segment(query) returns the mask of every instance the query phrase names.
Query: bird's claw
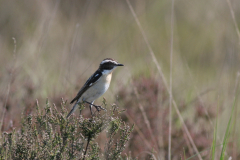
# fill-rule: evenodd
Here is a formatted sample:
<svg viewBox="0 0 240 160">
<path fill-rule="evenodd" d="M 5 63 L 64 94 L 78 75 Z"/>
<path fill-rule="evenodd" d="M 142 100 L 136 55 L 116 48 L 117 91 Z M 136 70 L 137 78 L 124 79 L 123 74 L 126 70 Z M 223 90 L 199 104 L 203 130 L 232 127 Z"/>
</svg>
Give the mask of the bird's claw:
<svg viewBox="0 0 240 160">
<path fill-rule="evenodd" d="M 100 106 L 95 106 L 96 110 L 99 112 L 102 110 L 106 110 L 106 109 Z"/>
</svg>

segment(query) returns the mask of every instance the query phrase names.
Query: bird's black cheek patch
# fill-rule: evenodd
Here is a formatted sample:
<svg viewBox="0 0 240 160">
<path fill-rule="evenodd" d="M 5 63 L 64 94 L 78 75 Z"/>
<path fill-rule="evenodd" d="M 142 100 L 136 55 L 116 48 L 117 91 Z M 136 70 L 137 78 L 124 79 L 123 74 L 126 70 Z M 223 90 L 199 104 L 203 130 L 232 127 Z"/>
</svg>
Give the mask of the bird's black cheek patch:
<svg viewBox="0 0 240 160">
<path fill-rule="evenodd" d="M 116 66 L 111 63 L 109 64 L 103 64 L 105 65 L 101 66 L 101 70 L 111 70 Z"/>
</svg>

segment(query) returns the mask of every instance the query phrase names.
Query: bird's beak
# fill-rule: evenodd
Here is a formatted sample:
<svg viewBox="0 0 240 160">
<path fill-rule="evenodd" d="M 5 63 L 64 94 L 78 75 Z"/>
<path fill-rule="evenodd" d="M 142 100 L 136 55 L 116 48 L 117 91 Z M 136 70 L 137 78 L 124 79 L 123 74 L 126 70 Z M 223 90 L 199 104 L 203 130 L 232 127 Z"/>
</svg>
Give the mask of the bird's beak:
<svg viewBox="0 0 240 160">
<path fill-rule="evenodd" d="M 117 66 L 125 66 L 122 64 L 117 64 Z"/>
</svg>

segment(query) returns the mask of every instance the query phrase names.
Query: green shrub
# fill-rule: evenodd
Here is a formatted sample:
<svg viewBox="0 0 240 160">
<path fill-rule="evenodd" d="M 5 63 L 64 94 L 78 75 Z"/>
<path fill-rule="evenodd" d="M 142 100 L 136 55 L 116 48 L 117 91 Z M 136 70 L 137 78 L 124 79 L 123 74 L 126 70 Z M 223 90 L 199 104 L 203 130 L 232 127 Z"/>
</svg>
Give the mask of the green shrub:
<svg viewBox="0 0 240 160">
<path fill-rule="evenodd" d="M 51 107 L 47 100 L 47 104 L 42 111 L 37 104 L 37 111 L 35 115 L 30 115 L 22 118 L 22 125 L 19 131 L 15 129 L 11 132 L 2 134 L 0 142 L 0 159 L 118 159 L 123 151 L 133 129 L 123 122 L 119 117 L 115 116 L 120 113 L 117 107 L 114 105 L 108 110 L 89 119 L 82 116 L 77 116 L 66 119 L 67 112 L 65 105 L 67 103 L 62 100 L 61 108 L 59 112 L 54 104 Z M 101 149 L 96 141 L 96 139 L 102 131 L 106 130 L 107 138 L 105 148 Z M 104 101 L 104 107 L 106 107 L 106 103 Z"/>
</svg>

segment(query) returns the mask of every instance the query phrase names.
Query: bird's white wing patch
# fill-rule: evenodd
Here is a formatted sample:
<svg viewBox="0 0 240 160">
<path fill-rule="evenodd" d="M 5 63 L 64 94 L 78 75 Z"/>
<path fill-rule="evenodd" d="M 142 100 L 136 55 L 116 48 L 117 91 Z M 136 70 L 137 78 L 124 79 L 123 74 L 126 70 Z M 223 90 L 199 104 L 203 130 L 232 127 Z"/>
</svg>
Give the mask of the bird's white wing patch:
<svg viewBox="0 0 240 160">
<path fill-rule="evenodd" d="M 85 85 L 90 87 L 91 86 L 97 82 L 101 76 L 102 75 L 101 71 L 97 70 L 88 80 Z"/>
</svg>

